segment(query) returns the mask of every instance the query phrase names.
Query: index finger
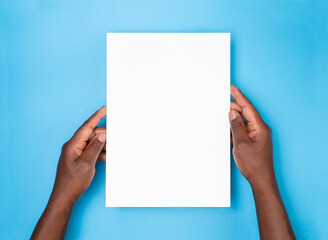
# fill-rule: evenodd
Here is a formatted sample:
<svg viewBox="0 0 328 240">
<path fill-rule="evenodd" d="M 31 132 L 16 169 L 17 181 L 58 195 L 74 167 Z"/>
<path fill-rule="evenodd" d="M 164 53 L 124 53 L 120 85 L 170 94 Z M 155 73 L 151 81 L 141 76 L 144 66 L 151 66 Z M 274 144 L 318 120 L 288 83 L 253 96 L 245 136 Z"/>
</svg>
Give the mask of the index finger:
<svg viewBox="0 0 328 240">
<path fill-rule="evenodd" d="M 104 106 L 101 108 L 92 115 L 89 119 L 85 121 L 81 127 L 77 130 L 71 139 L 74 142 L 84 143 L 88 141 L 94 130 L 99 123 L 106 115 L 106 106 Z"/>
<path fill-rule="evenodd" d="M 236 102 L 241 109 L 241 112 L 244 119 L 248 121 L 248 125 L 251 129 L 249 130 L 253 130 L 254 128 L 253 123 L 257 123 L 262 121 L 262 119 L 258 111 L 246 97 L 236 86 L 232 85 L 231 86 L 231 95 L 236 101 Z"/>
</svg>

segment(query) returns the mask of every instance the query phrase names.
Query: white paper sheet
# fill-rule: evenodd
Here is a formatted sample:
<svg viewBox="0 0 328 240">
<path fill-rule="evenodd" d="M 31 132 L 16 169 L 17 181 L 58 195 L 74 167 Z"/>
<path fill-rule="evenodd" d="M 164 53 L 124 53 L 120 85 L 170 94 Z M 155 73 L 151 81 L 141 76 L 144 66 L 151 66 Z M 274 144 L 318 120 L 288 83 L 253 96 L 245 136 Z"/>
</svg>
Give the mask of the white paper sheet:
<svg viewBox="0 0 328 240">
<path fill-rule="evenodd" d="M 106 173 L 106 207 L 230 207 L 230 134 L 228 116 L 230 105 L 230 33 L 107 33 L 107 154 Z"/>
</svg>

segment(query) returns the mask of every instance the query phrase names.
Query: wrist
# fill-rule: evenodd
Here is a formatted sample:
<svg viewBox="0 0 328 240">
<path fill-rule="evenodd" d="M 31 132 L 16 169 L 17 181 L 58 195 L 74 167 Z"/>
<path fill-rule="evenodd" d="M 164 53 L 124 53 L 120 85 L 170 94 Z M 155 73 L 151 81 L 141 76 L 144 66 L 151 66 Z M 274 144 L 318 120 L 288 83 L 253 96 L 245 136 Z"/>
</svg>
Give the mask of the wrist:
<svg viewBox="0 0 328 240">
<path fill-rule="evenodd" d="M 275 191 L 279 188 L 278 187 L 275 177 L 271 177 L 269 178 L 261 178 L 255 181 L 249 182 L 251 186 L 253 192 L 255 193 L 259 192 L 262 193 L 270 191 L 270 192 Z"/>
<path fill-rule="evenodd" d="M 68 195 L 55 190 L 53 190 L 50 197 L 48 204 L 50 208 L 53 208 L 57 210 L 58 211 L 71 211 L 73 207 L 75 204 L 76 200 L 75 198 Z"/>
<path fill-rule="evenodd" d="M 75 202 L 72 201 L 60 194 L 53 190 L 50 196 L 49 200 L 45 209 L 32 235 L 31 239 L 64 239 L 65 231 Z"/>
<path fill-rule="evenodd" d="M 65 181 L 59 181 L 62 179 L 56 179 L 51 195 L 51 199 L 55 200 L 54 201 L 64 205 L 69 205 L 73 206 L 77 200 L 78 200 L 80 195 L 76 190 L 76 189 L 75 185 L 69 182 Z"/>
<path fill-rule="evenodd" d="M 252 171 L 252 174 L 249 174 L 247 178 L 247 179 L 253 190 L 255 190 L 260 189 L 258 190 L 267 189 L 272 189 L 276 187 L 277 185 L 277 183 L 274 170 L 273 169 L 273 165 L 272 168 L 263 168 L 259 169 L 256 171 Z"/>
</svg>

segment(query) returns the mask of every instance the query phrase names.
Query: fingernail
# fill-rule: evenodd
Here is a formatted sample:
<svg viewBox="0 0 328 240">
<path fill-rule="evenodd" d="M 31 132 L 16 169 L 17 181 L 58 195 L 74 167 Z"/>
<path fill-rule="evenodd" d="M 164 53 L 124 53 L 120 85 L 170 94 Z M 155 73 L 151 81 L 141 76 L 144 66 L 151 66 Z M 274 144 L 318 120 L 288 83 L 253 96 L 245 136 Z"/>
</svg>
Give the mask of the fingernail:
<svg viewBox="0 0 328 240">
<path fill-rule="evenodd" d="M 233 110 L 229 112 L 229 120 L 231 121 L 235 119 L 236 117 L 237 119 L 238 113 L 235 111 Z"/>
<path fill-rule="evenodd" d="M 106 140 L 106 134 L 102 133 L 100 133 L 98 137 L 98 140 L 101 142 L 105 142 Z"/>
</svg>

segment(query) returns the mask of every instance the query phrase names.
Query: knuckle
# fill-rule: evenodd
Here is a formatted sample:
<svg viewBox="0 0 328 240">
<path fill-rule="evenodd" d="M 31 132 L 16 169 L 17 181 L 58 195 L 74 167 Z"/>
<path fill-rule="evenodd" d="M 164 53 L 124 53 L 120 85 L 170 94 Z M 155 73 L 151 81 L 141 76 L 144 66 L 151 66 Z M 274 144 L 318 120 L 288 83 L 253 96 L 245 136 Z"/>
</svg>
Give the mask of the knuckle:
<svg viewBox="0 0 328 240">
<path fill-rule="evenodd" d="M 79 157 L 76 161 L 77 165 L 80 167 L 88 167 L 88 165 L 90 165 L 88 161 L 86 160 L 88 160 L 86 156 L 83 155 Z"/>
<path fill-rule="evenodd" d="M 100 144 L 94 142 L 92 143 L 91 144 L 91 148 L 92 146 L 95 150 L 99 151 L 102 151 L 102 147 L 103 148 Z"/>
<path fill-rule="evenodd" d="M 243 123 L 237 119 L 235 119 L 231 121 L 231 128 L 233 129 L 237 129 L 243 127 Z"/>
<path fill-rule="evenodd" d="M 88 125 L 90 123 L 90 119 L 88 119 L 85 121 L 84 122 L 82 125 L 83 126 Z"/>
<path fill-rule="evenodd" d="M 248 143 L 244 141 L 239 142 L 236 146 L 236 151 L 241 152 L 246 151 L 244 150 L 248 148 Z"/>
<path fill-rule="evenodd" d="M 272 130 L 270 126 L 267 125 L 267 131 L 271 134 L 272 134 Z"/>
<path fill-rule="evenodd" d="M 92 167 L 91 166 L 90 162 L 85 159 L 81 159 L 80 163 L 80 167 L 84 169 L 88 169 Z"/>
<path fill-rule="evenodd" d="M 70 141 L 68 141 L 64 143 L 62 147 L 62 151 L 64 151 L 68 148 L 69 148 L 70 143 L 68 142 Z"/>
<path fill-rule="evenodd" d="M 263 132 L 269 135 L 271 135 L 272 134 L 272 130 L 270 126 L 265 123 L 264 122 L 263 128 Z"/>
<path fill-rule="evenodd" d="M 89 172 L 93 170 L 92 169 L 95 167 L 90 163 L 91 162 L 86 160 L 86 159 L 81 158 L 78 164 L 79 165 L 78 167 L 79 171 L 85 172 Z"/>
</svg>

